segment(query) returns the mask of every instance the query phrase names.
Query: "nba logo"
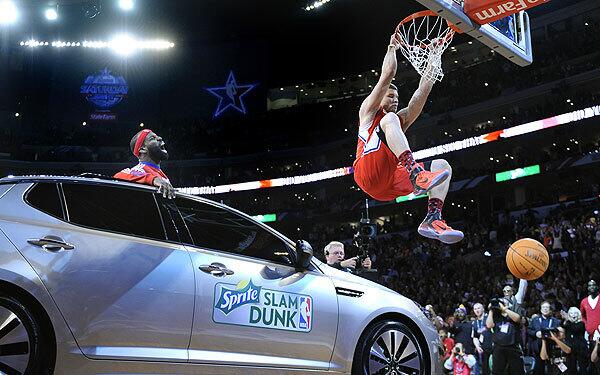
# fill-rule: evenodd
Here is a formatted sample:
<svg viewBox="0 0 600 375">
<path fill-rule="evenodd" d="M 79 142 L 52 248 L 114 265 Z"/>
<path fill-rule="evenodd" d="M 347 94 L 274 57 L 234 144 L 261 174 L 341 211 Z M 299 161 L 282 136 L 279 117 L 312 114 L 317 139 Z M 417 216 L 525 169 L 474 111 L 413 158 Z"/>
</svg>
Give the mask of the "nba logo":
<svg viewBox="0 0 600 375">
<path fill-rule="evenodd" d="M 300 297 L 300 304 L 299 311 L 300 309 L 299 322 L 299 328 L 308 331 L 311 329 L 312 307 L 312 297 Z"/>
</svg>

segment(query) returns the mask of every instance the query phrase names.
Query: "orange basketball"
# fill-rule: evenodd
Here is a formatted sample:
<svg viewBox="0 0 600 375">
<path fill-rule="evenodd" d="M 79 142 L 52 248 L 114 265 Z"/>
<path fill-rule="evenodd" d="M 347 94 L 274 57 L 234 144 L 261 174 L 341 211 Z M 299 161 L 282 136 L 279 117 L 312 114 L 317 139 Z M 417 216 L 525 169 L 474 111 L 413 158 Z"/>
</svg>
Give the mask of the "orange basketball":
<svg viewBox="0 0 600 375">
<path fill-rule="evenodd" d="M 545 247 L 538 241 L 529 238 L 525 238 L 516 241 L 510 245 L 506 255 L 506 263 L 511 273 L 517 278 L 527 280 L 534 280 L 542 276 L 546 271 L 549 265 L 549 256 Z"/>
</svg>

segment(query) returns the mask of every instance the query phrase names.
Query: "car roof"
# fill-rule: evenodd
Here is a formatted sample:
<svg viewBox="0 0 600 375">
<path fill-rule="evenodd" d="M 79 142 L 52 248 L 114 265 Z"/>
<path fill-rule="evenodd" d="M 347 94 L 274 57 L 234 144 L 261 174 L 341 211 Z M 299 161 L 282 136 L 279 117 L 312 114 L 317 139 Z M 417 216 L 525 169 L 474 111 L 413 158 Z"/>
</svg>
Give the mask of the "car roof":
<svg viewBox="0 0 600 375">
<path fill-rule="evenodd" d="M 150 190 L 154 190 L 157 188 L 147 185 L 139 184 L 117 179 L 109 176 L 89 173 L 87 173 L 77 176 L 53 175 L 18 175 L 16 176 L 10 175 L 6 177 L 0 178 L 0 184 L 14 184 L 40 182 L 74 182 L 92 184 L 115 185 L 125 186 L 139 189 Z"/>
</svg>

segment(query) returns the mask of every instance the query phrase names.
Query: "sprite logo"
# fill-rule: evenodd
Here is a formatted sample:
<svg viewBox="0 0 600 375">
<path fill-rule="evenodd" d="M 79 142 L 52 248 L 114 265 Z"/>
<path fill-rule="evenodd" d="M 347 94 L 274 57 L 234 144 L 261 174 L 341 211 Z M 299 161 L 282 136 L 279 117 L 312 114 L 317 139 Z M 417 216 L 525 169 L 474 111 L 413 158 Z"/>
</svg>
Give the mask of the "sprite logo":
<svg viewBox="0 0 600 375">
<path fill-rule="evenodd" d="M 260 303 L 260 296 L 261 288 L 254 285 L 251 280 L 243 280 L 238 283 L 235 289 L 230 289 L 224 286 L 221 289 L 219 298 L 215 305 L 215 307 L 226 315 L 237 308 L 244 305 L 252 303 Z"/>
</svg>

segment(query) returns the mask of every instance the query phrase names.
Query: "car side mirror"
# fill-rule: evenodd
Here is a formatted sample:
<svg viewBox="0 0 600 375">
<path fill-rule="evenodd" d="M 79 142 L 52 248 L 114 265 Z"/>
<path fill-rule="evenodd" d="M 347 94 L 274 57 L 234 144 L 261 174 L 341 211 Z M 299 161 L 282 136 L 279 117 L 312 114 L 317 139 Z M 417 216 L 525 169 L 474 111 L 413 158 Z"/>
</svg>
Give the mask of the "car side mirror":
<svg viewBox="0 0 600 375">
<path fill-rule="evenodd" d="M 303 240 L 298 240 L 296 243 L 296 268 L 300 270 L 305 270 L 309 268 L 311 260 L 313 256 L 313 250 L 311 246 L 307 241 Z"/>
</svg>

